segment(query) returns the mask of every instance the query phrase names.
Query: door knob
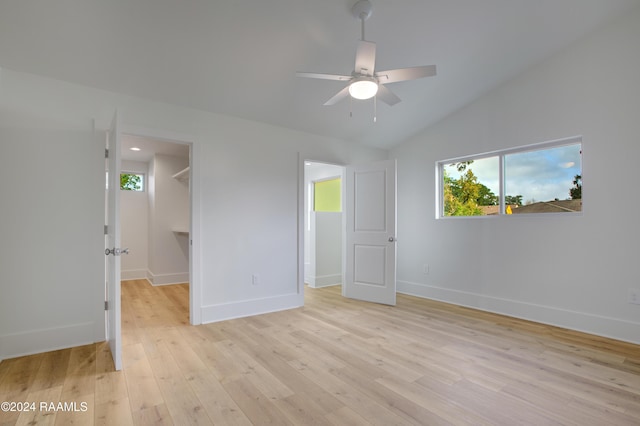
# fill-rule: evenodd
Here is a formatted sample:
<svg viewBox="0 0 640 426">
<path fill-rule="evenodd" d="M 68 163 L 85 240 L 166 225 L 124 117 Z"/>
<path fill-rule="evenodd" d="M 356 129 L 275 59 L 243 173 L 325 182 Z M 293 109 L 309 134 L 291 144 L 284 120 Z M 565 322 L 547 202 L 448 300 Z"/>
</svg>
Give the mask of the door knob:
<svg viewBox="0 0 640 426">
<path fill-rule="evenodd" d="M 108 248 L 106 249 L 105 250 L 105 255 L 107 255 L 107 256 L 111 254 L 115 256 L 118 256 L 122 254 L 129 254 L 129 248 L 119 249 L 121 248 L 114 248 L 110 249 Z"/>
<path fill-rule="evenodd" d="M 393 237 L 389 237 L 388 240 L 389 242 L 393 242 L 397 240 Z"/>
</svg>

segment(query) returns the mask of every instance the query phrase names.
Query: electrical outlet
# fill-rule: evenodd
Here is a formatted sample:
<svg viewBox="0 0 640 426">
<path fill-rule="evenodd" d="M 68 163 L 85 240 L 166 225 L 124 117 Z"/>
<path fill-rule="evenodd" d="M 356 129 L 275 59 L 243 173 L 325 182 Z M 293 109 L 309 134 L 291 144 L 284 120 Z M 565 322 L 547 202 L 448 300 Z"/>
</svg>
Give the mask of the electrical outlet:
<svg viewBox="0 0 640 426">
<path fill-rule="evenodd" d="M 628 295 L 628 299 L 629 303 L 634 304 L 639 304 L 640 306 L 640 289 L 637 289 L 629 288 Z"/>
<path fill-rule="evenodd" d="M 428 275 L 430 271 L 430 269 L 429 264 L 424 264 L 423 267 L 423 273 L 426 275 Z"/>
<path fill-rule="evenodd" d="M 252 285 L 258 285 L 260 282 L 259 276 L 256 274 L 252 274 Z"/>
</svg>

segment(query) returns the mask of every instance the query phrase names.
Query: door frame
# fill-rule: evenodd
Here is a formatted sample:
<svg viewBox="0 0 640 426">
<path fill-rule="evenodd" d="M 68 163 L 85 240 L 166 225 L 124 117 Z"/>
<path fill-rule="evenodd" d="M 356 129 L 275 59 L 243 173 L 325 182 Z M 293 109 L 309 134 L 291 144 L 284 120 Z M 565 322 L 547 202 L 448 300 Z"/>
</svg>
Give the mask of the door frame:
<svg viewBox="0 0 640 426">
<path fill-rule="evenodd" d="M 305 205 L 306 200 L 304 195 L 306 187 L 306 162 L 310 163 L 323 164 L 342 168 L 341 193 L 341 202 L 343 209 L 341 220 L 341 226 L 343 233 L 341 241 L 341 254 L 342 260 L 341 277 L 341 281 L 344 282 L 346 272 L 345 265 L 345 255 L 346 241 L 344 232 L 346 225 L 346 221 L 344 213 L 346 190 L 344 175 L 348 166 L 332 162 L 304 159 L 302 162 L 302 171 L 300 177 L 301 182 L 300 185 L 302 192 L 299 198 L 302 204 L 300 208 L 302 216 L 299 220 L 301 226 L 299 229 L 299 236 L 301 237 L 299 245 L 300 249 L 301 260 L 299 260 L 299 268 L 303 276 L 298 281 L 304 289 L 305 279 L 304 275 L 305 267 L 305 252 L 306 238 L 305 240 L 306 231 L 304 227 L 306 214 Z"/>
<path fill-rule="evenodd" d="M 343 235 L 342 238 L 342 289 L 341 294 L 345 298 L 345 282 L 347 270 L 346 258 L 347 250 L 347 238 L 346 234 L 347 220 L 347 216 L 344 212 L 347 200 L 346 197 L 348 164 L 339 163 L 332 161 L 322 160 L 307 157 L 298 151 L 298 233 L 297 292 L 299 296 L 299 306 L 304 306 L 304 277 L 305 233 L 304 225 L 306 212 L 304 207 L 305 205 L 305 199 L 304 195 L 306 183 L 305 178 L 305 162 L 327 164 L 342 167 L 345 172 L 341 185 L 341 196 L 343 209 L 342 222 Z M 386 160 L 373 160 L 368 163 L 373 163 Z M 397 197 L 396 199 L 396 209 L 397 207 Z"/>
<path fill-rule="evenodd" d="M 190 146 L 190 156 L 189 160 L 190 172 L 190 192 L 189 196 L 190 202 L 190 222 L 189 237 L 190 241 L 189 264 L 189 319 L 191 325 L 198 325 L 202 323 L 201 298 L 202 291 L 201 268 L 201 225 L 200 210 L 201 202 L 200 169 L 201 145 L 195 136 L 163 130 L 122 124 L 120 134 L 141 137 Z"/>
<path fill-rule="evenodd" d="M 305 251 L 305 217 L 306 213 L 305 208 L 305 188 L 306 184 L 305 175 L 305 162 L 328 164 L 346 168 L 346 165 L 329 161 L 320 160 L 306 157 L 302 153 L 298 152 L 298 240 L 297 282 L 298 305 L 304 307 L 304 295 L 305 279 L 304 275 L 305 265 L 304 261 Z M 343 257 L 342 274 L 342 280 L 344 281 L 345 272 L 344 257 L 344 252 L 346 241 L 343 234 L 342 243 Z M 345 195 L 345 184 L 343 178 L 341 191 L 342 203 L 344 207 Z M 343 220 L 342 227 L 345 228 L 345 220 L 343 214 Z"/>
</svg>

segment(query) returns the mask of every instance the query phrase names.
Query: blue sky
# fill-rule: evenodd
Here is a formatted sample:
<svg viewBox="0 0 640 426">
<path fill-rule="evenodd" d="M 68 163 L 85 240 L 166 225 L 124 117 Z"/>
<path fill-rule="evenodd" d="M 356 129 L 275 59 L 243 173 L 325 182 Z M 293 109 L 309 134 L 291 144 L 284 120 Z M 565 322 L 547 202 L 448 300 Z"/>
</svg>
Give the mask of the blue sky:
<svg viewBox="0 0 640 426">
<path fill-rule="evenodd" d="M 575 144 L 547 149 L 510 154 L 505 156 L 505 191 L 507 195 L 522 195 L 523 203 L 554 200 L 556 198 L 562 200 L 570 198 L 569 189 L 573 187 L 574 176 L 581 173 L 581 144 Z M 488 157 L 473 162 L 469 167 L 478 178 L 478 181 L 488 187 L 497 195 L 499 191 L 499 168 L 498 157 Z M 460 174 L 455 167 L 446 166 L 447 173 L 454 178 L 458 178 Z"/>
</svg>

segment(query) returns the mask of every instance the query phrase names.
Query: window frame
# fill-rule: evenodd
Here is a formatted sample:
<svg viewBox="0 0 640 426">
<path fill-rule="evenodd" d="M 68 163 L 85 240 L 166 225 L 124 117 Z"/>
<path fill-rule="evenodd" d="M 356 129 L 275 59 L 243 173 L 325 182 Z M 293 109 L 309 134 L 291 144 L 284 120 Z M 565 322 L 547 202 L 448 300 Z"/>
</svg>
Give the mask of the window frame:
<svg viewBox="0 0 640 426">
<path fill-rule="evenodd" d="M 505 213 L 505 197 L 504 193 L 505 185 L 505 157 L 509 155 L 550 149 L 573 145 L 580 145 L 580 164 L 581 176 L 584 176 L 584 143 L 582 135 L 578 135 L 560 139 L 487 152 L 464 156 L 457 157 L 436 161 L 435 165 L 436 185 L 436 200 L 435 213 L 436 219 L 477 219 L 492 218 L 510 216 L 523 216 L 527 217 L 536 216 L 560 216 L 564 217 L 569 216 L 582 216 L 584 209 L 584 203 L 582 206 L 581 211 L 561 213 L 552 212 L 548 213 L 526 213 L 510 215 Z M 481 159 L 490 157 L 498 157 L 499 169 L 499 209 L 498 215 L 460 216 L 444 216 L 444 167 L 450 164 L 455 163 Z M 581 182 L 585 183 L 583 177 Z M 584 183 L 581 188 L 584 189 Z"/>
</svg>

